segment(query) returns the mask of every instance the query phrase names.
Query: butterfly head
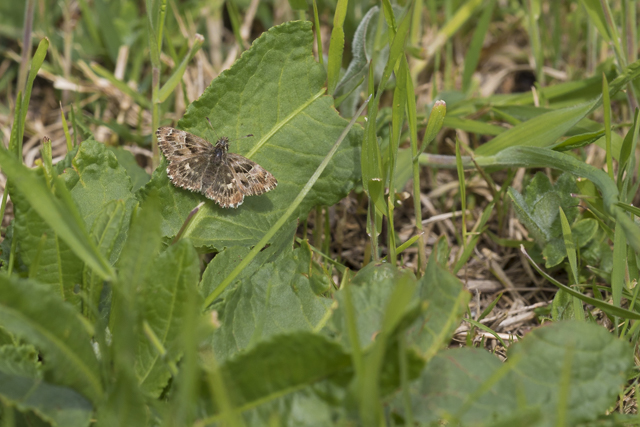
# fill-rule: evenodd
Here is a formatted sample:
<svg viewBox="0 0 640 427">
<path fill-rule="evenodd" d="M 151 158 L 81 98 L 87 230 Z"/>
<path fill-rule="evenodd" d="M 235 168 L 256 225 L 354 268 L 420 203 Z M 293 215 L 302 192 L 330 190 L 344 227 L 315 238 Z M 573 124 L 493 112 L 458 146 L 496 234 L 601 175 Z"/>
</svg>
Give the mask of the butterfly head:
<svg viewBox="0 0 640 427">
<path fill-rule="evenodd" d="M 225 137 L 221 137 L 216 143 L 214 148 L 215 156 L 216 157 L 220 157 L 224 156 L 227 152 L 229 148 L 229 138 Z"/>
</svg>

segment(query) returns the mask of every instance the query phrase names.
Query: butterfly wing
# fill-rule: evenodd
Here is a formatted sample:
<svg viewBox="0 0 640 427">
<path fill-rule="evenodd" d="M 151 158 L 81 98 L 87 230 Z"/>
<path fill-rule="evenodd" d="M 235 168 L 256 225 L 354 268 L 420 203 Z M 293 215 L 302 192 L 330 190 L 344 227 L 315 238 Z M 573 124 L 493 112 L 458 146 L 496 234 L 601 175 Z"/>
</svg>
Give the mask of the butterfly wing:
<svg viewBox="0 0 640 427">
<path fill-rule="evenodd" d="M 244 199 L 244 195 L 238 183 L 237 177 L 232 168 L 228 165 L 223 163 L 216 168 L 210 171 L 211 177 L 207 178 L 208 186 L 202 190 L 206 197 L 215 201 L 223 208 L 236 208 L 242 204 Z"/>
<path fill-rule="evenodd" d="M 277 186 L 277 181 L 273 175 L 262 167 L 254 162 L 240 155 L 228 153 L 227 158 L 227 163 L 234 173 L 241 190 L 244 195 L 259 195 L 271 190 Z"/>
<path fill-rule="evenodd" d="M 193 191 L 201 191 L 203 180 L 209 169 L 211 164 L 211 159 L 213 152 L 213 146 L 207 141 L 188 132 L 169 127 L 160 127 L 157 131 L 157 139 L 161 150 L 169 162 L 167 169 L 167 173 L 169 177 L 175 185 Z"/>
</svg>

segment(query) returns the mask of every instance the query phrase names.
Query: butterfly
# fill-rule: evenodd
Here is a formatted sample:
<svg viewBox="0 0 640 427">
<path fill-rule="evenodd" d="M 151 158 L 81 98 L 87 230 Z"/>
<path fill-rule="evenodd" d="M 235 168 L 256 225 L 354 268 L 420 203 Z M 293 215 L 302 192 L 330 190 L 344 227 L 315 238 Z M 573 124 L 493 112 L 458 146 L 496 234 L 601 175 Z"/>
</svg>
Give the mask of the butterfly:
<svg viewBox="0 0 640 427">
<path fill-rule="evenodd" d="M 206 140 L 188 132 L 165 126 L 157 129 L 156 133 L 160 149 L 168 161 L 167 174 L 175 186 L 203 194 L 208 198 L 215 201 L 223 208 L 237 208 L 244 202 L 244 196 L 259 195 L 271 190 L 277 186 L 277 181 L 272 174 L 256 163 L 238 154 L 228 153 L 229 141 L 228 137 L 221 137 L 214 146 Z"/>
</svg>

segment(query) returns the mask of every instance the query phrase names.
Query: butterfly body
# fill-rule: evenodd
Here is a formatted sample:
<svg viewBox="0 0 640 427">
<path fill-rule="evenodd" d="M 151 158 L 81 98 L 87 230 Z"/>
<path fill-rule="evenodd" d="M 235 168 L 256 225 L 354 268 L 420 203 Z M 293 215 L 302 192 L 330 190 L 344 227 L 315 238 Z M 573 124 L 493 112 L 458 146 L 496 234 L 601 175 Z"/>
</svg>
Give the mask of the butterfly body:
<svg viewBox="0 0 640 427">
<path fill-rule="evenodd" d="M 191 191 L 198 192 L 215 201 L 223 208 L 236 208 L 242 204 L 245 196 L 262 194 L 276 187 L 277 181 L 272 174 L 254 162 L 238 154 L 228 153 L 229 139 L 225 137 L 220 138 L 215 145 L 188 132 L 169 127 L 160 127 L 156 132 L 160 149 L 168 160 L 167 173 L 174 185 Z"/>
</svg>

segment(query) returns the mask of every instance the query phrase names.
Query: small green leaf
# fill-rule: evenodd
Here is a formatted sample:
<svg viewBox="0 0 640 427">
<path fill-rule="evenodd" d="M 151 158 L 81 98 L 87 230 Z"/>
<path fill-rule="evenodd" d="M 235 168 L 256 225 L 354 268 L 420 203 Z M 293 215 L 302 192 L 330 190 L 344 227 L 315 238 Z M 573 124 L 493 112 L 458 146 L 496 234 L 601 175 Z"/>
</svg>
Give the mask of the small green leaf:
<svg viewBox="0 0 640 427">
<path fill-rule="evenodd" d="M 519 218 L 544 252 L 548 268 L 559 264 L 566 255 L 562 239 L 562 229 L 558 209 L 562 207 L 570 225 L 574 222 L 578 214 L 577 202 L 571 197 L 571 193 L 578 193 L 575 180 L 570 174 L 564 174 L 559 177 L 556 183 L 552 185 L 545 174 L 538 172 L 535 176 L 522 195 L 510 187 L 509 194 L 514 203 L 514 207 Z"/>
</svg>

